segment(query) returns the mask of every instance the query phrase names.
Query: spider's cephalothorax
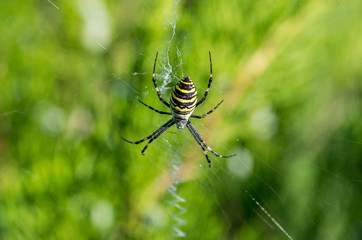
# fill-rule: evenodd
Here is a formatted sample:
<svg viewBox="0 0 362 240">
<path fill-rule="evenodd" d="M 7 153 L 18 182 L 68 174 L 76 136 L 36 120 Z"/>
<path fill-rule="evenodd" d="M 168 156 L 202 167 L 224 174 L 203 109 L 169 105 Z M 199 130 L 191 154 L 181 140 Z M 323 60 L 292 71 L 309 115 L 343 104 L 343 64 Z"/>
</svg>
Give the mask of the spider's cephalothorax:
<svg viewBox="0 0 362 240">
<path fill-rule="evenodd" d="M 188 120 L 195 108 L 197 100 L 197 92 L 194 84 L 190 77 L 186 75 L 186 77 L 179 81 L 175 86 L 172 93 L 170 100 L 170 104 L 171 112 L 175 122 L 178 129 L 182 129 L 187 124 Z"/>
<path fill-rule="evenodd" d="M 169 115 L 174 116 L 162 126 L 146 138 L 133 142 L 122 137 L 122 139 L 130 143 L 138 144 L 144 141 L 149 140 L 145 147 L 143 148 L 142 153 L 143 154 L 149 145 L 160 136 L 168 129 L 175 124 L 179 130 L 186 126 L 196 141 L 202 149 L 209 165 L 211 168 L 211 162 L 207 154 L 208 150 L 218 157 L 227 158 L 235 155 L 224 156 L 217 153 L 207 145 L 188 118 L 199 118 L 200 119 L 212 113 L 223 101 L 223 100 L 211 110 L 201 116 L 192 114 L 195 108 L 205 101 L 212 82 L 212 67 L 211 54 L 209 51 L 210 67 L 210 76 L 207 88 L 202 99 L 197 103 L 197 92 L 193 81 L 187 76 L 178 82 L 172 92 L 170 104 L 165 101 L 161 95 L 156 82 L 155 75 L 155 71 L 158 53 L 157 51 L 153 69 L 153 82 L 159 99 L 164 104 L 171 109 L 171 112 L 160 111 L 146 104 L 139 100 L 142 104 L 160 114 Z"/>
</svg>

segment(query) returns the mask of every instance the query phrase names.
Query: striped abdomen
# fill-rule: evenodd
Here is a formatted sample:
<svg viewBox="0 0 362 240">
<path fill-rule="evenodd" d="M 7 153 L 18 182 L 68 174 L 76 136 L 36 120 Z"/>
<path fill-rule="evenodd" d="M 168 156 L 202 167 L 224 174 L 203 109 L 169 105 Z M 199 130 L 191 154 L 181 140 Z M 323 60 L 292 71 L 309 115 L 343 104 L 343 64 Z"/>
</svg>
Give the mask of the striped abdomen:
<svg viewBox="0 0 362 240">
<path fill-rule="evenodd" d="M 194 84 L 192 80 L 187 76 L 178 82 L 175 86 L 172 92 L 171 100 L 170 105 L 172 114 L 176 122 L 181 121 L 183 124 L 179 125 L 178 123 L 178 128 L 183 128 L 183 125 L 185 124 L 195 108 L 197 100 L 197 92 Z M 181 120 L 187 120 L 185 122 Z"/>
</svg>

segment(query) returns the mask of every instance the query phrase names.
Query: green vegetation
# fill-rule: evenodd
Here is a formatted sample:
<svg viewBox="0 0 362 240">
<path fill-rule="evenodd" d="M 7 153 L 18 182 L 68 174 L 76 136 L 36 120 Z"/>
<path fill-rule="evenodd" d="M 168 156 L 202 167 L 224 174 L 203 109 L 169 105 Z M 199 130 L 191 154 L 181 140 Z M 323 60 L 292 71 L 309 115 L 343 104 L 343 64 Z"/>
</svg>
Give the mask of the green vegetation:
<svg viewBox="0 0 362 240">
<path fill-rule="evenodd" d="M 180 0 L 176 6 L 177 17 L 175 35 L 168 46 L 173 31 L 167 21 L 175 20 L 172 1 L 83 1 L 59 0 L 47 1 L 13 0 L 0 3 L 0 239 L 165 239 L 172 235 L 171 226 L 175 224 L 169 212 L 175 216 L 180 210 L 167 202 L 176 200 L 168 190 L 171 179 L 171 162 L 179 162 L 180 170 L 176 175 L 185 181 L 177 185 L 177 194 L 187 201 L 177 203 L 187 210 L 178 217 L 186 222 L 178 228 L 190 239 L 288 239 L 249 196 L 254 197 L 294 239 L 362 239 L 361 189 L 362 179 L 362 67 L 362 5 L 360 1 L 333 0 L 215 1 Z M 208 99 L 194 112 L 202 115 L 224 98 L 224 102 L 213 114 L 202 120 L 192 120 L 196 127 L 209 145 L 221 154 L 239 154 L 233 159 L 219 159 L 209 153 L 213 166 L 209 169 L 201 149 L 186 130 L 179 131 L 174 127 L 153 143 L 142 157 L 140 152 L 144 145 L 132 145 L 120 140 L 122 136 L 134 141 L 144 138 L 168 120 L 169 116 L 159 115 L 138 103 L 137 98 L 160 110 L 168 111 L 158 99 L 151 80 L 153 63 L 156 51 L 161 51 L 157 70 L 158 84 L 164 85 L 167 47 L 173 71 L 172 82 L 162 92 L 169 99 L 169 88 L 184 75 L 189 75 L 195 82 L 200 98 L 207 85 L 209 72 L 208 51 L 212 51 L 214 80 Z"/>
</svg>

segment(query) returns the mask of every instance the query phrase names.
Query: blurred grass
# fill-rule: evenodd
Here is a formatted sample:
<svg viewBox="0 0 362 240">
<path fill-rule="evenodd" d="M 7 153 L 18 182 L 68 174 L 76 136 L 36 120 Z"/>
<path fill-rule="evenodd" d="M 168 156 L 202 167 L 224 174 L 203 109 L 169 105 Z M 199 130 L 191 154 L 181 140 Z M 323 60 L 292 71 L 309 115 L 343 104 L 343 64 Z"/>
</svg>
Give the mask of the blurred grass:
<svg viewBox="0 0 362 240">
<path fill-rule="evenodd" d="M 195 113 L 202 114 L 224 99 L 222 106 L 207 118 L 194 123 L 208 144 L 222 154 L 239 153 L 235 159 L 223 160 L 210 155 L 214 168 L 208 168 L 202 152 L 187 131 L 170 130 L 150 146 L 145 157 L 140 154 L 141 146 L 130 145 L 120 140 L 120 135 L 133 140 L 143 138 L 169 119 L 159 115 L 138 104 L 137 97 L 160 110 L 166 110 L 156 97 L 151 80 L 152 66 L 156 50 L 161 51 L 157 72 L 162 77 L 165 53 L 172 32 L 166 23 L 172 12 L 172 1 L 52 1 L 59 9 L 47 1 L 14 0 L 0 2 L 1 25 L 0 44 L 0 239 L 164 239 L 169 236 L 172 222 L 168 214 L 170 195 L 167 191 L 170 180 L 168 163 L 172 160 L 182 160 L 180 175 L 186 181 L 178 186 L 178 194 L 185 199 L 187 212 L 180 216 L 187 223 L 180 228 L 187 233 L 187 239 L 279 239 L 286 238 L 265 216 L 248 195 L 248 191 L 260 202 L 294 239 L 361 239 L 362 233 L 360 203 L 362 140 L 361 103 L 361 82 L 362 34 L 359 24 L 362 20 L 362 7 L 359 1 L 324 0 L 312 1 L 180 1 L 178 5 L 176 34 L 170 49 L 170 58 L 176 74 L 173 84 L 184 74 L 192 77 L 200 94 L 205 90 L 209 74 L 208 51 L 213 53 L 214 80 L 208 99 Z M 251 168 L 240 176 L 229 166 Z M 176 45 L 181 51 L 182 69 L 176 53 Z M 252 156 L 251 166 L 241 156 Z"/>
</svg>

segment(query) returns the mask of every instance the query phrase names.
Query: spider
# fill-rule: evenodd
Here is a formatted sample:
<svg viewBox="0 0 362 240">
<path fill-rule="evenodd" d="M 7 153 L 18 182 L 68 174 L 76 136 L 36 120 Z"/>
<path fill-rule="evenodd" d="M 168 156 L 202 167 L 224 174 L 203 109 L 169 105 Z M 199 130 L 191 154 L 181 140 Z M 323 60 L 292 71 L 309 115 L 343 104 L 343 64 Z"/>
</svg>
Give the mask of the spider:
<svg viewBox="0 0 362 240">
<path fill-rule="evenodd" d="M 208 92 L 212 82 L 212 66 L 211 53 L 209 50 L 210 70 L 210 76 L 207 88 L 202 99 L 197 103 L 197 92 L 194 84 L 190 77 L 186 76 L 177 83 L 174 88 L 170 99 L 170 103 L 166 102 L 161 95 L 156 82 L 155 75 L 156 64 L 158 55 L 157 51 L 153 69 L 153 76 L 152 80 L 159 99 L 165 105 L 170 108 L 171 112 L 160 111 L 146 104 L 140 100 L 138 100 L 140 103 L 152 110 L 160 114 L 168 115 L 172 115 L 172 118 L 150 135 L 147 137 L 138 141 L 132 142 L 122 137 L 123 140 L 129 143 L 136 144 L 149 140 L 148 142 L 141 152 L 143 154 L 150 144 L 159 137 L 172 126 L 176 123 L 177 129 L 182 129 L 186 126 L 196 141 L 201 147 L 209 165 L 211 168 L 211 162 L 207 153 L 208 150 L 218 157 L 227 158 L 235 156 L 236 154 L 226 156 L 216 153 L 213 149 L 209 147 L 199 134 L 194 126 L 190 121 L 189 118 L 194 118 L 201 119 L 212 113 L 223 101 L 219 102 L 214 108 L 201 116 L 192 114 L 196 107 L 203 103 L 208 95 Z"/>
</svg>

